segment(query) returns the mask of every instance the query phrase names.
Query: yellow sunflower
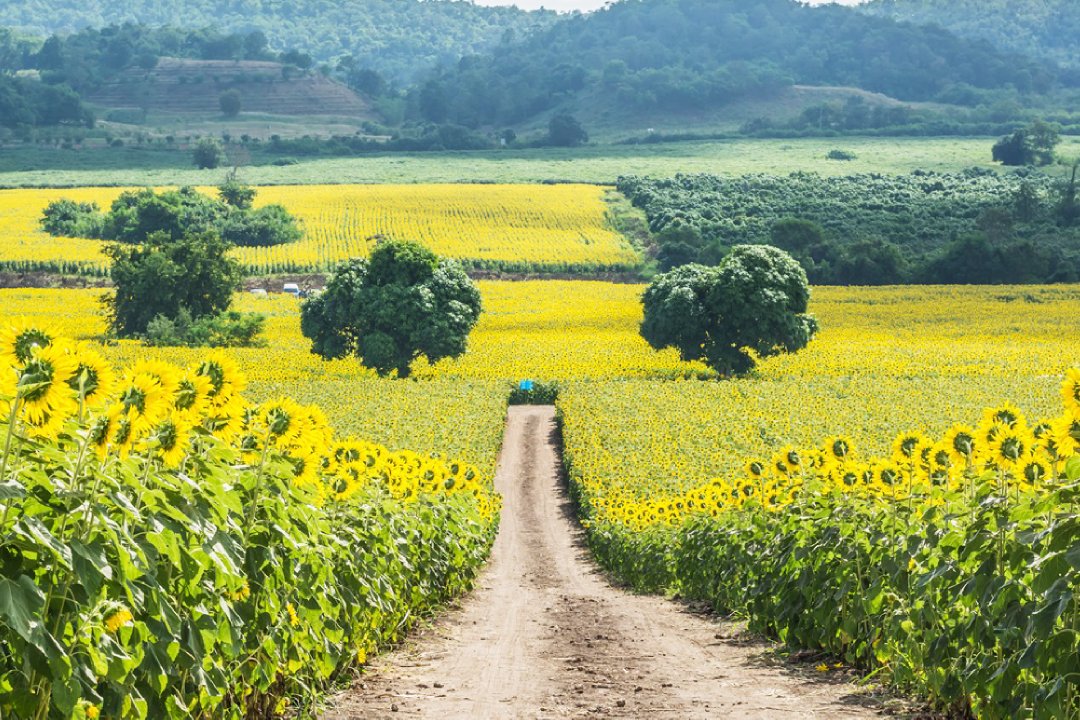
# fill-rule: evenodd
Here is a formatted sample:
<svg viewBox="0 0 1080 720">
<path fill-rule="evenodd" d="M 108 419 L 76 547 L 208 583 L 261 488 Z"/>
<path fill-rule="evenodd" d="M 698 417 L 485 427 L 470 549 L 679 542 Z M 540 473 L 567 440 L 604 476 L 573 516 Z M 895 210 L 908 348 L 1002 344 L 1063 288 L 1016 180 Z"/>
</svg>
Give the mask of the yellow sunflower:
<svg viewBox="0 0 1080 720">
<path fill-rule="evenodd" d="M 1080 420 L 1069 415 L 1064 415 L 1051 422 L 1051 435 L 1059 458 L 1069 458 L 1080 452 Z"/>
<path fill-rule="evenodd" d="M 18 318 L 5 321 L 0 325 L 0 358 L 7 359 L 10 364 L 18 366 L 26 363 L 30 360 L 35 348 L 44 348 L 49 346 L 58 335 L 55 330 L 48 325 L 22 318 Z"/>
<path fill-rule="evenodd" d="M 978 449 L 976 437 L 976 430 L 966 425 L 954 425 L 946 434 L 943 442 L 954 464 L 963 467 L 974 459 Z"/>
<path fill-rule="evenodd" d="M 985 460 L 1001 468 L 1013 468 L 1029 457 L 1034 445 L 1034 440 L 1027 431 L 1017 427 L 1000 426 L 1000 430 L 991 444 Z"/>
<path fill-rule="evenodd" d="M 855 457 L 855 444 L 851 439 L 843 436 L 834 436 L 829 438 L 825 441 L 823 449 L 826 455 L 838 461 L 843 461 L 851 459 Z"/>
<path fill-rule="evenodd" d="M 22 418 L 32 427 L 56 430 L 78 410 L 77 398 L 68 383 L 77 368 L 73 355 L 61 344 L 52 344 L 47 346 L 34 346 L 29 359 L 22 367 L 17 384 L 17 397 Z M 44 435 L 49 433 L 36 433 Z"/>
<path fill-rule="evenodd" d="M 82 399 L 84 406 L 89 408 L 100 407 L 105 401 L 112 391 L 115 383 L 115 377 L 112 366 L 95 350 L 87 343 L 80 343 L 74 350 L 74 357 L 77 368 L 68 383 L 77 397 Z"/>
<path fill-rule="evenodd" d="M 163 387 L 157 374 L 139 373 L 133 370 L 128 372 L 121 385 L 118 399 L 123 408 L 125 418 L 129 423 L 133 439 L 144 436 L 154 425 L 168 415 L 172 407 L 172 394 Z"/>
<path fill-rule="evenodd" d="M 1061 392 L 1066 410 L 1070 414 L 1076 419 L 1080 419 L 1080 368 L 1073 368 L 1068 371 L 1062 385 Z"/>
<path fill-rule="evenodd" d="M 189 370 L 180 377 L 174 397 L 173 409 L 175 414 L 187 422 L 194 424 L 201 423 L 208 408 L 211 383 L 209 378 Z"/>
<path fill-rule="evenodd" d="M 175 416 L 171 416 L 158 423 L 150 432 L 144 442 L 147 450 L 151 457 L 158 459 L 165 468 L 177 468 L 187 455 L 191 440 L 191 425 L 181 420 Z"/>
</svg>

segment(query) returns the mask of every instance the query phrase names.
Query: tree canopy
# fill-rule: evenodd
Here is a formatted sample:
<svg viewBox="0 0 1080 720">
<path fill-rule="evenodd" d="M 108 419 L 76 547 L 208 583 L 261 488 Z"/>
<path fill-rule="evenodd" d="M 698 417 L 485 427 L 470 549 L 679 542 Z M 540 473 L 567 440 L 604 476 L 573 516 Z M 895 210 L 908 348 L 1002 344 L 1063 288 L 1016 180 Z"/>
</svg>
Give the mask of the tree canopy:
<svg viewBox="0 0 1080 720">
<path fill-rule="evenodd" d="M 113 262 L 110 273 L 116 293 L 105 297 L 111 329 L 123 338 L 146 333 L 151 321 L 160 316 L 175 319 L 183 315 L 194 320 L 221 314 L 229 307 L 234 292 L 239 288 L 242 275 L 238 262 L 226 255 L 231 245 L 214 232 L 192 233 L 176 239 L 163 232 L 149 234 L 141 245 L 112 244 L 105 247 L 105 253 Z"/>
<path fill-rule="evenodd" d="M 481 298 L 474 284 L 456 263 L 439 257 L 419 244 L 402 241 L 386 241 L 376 246 L 369 259 L 352 259 L 337 268 L 323 293 L 304 302 L 301 313 L 301 330 L 312 342 L 312 352 L 328 359 L 356 356 L 366 365 L 385 375 L 396 371 L 398 377 L 408 377 L 412 361 L 423 355 L 432 363 L 464 353 L 469 335 L 481 312 Z"/>
<path fill-rule="evenodd" d="M 488 56 L 467 57 L 430 78 L 413 104 L 421 117 L 436 122 L 450 121 L 468 126 L 514 124 L 550 109 L 586 102 L 617 106 L 624 110 L 691 111 L 716 107 L 745 96 L 764 94 L 794 84 L 855 86 L 910 101 L 933 100 L 960 87 L 1038 93 L 1051 89 L 1059 78 L 1055 67 L 999 51 L 985 42 L 963 40 L 942 29 L 903 24 L 836 5 L 813 7 L 788 0 L 651 0 L 647 2 L 620 2 L 588 15 L 570 17 L 519 42 L 497 46 Z"/>
<path fill-rule="evenodd" d="M 650 284 L 643 297 L 644 313 L 641 334 L 654 349 L 677 348 L 684 360 L 700 360 L 724 374 L 744 374 L 755 366 L 755 357 L 767 357 L 783 352 L 794 352 L 806 346 L 817 330 L 816 320 L 806 313 L 810 295 L 806 274 L 797 262 L 781 250 L 768 246 L 747 245 L 734 248 L 718 266 L 686 265 L 659 276 Z"/>
</svg>

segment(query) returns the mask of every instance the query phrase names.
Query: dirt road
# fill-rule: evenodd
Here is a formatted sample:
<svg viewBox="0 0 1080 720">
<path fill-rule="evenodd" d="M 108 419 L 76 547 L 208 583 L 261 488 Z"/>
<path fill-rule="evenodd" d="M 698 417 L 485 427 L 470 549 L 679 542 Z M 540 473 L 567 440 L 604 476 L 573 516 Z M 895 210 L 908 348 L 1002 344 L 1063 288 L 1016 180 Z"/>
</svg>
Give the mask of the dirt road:
<svg viewBox="0 0 1080 720">
<path fill-rule="evenodd" d="M 505 498 L 502 523 L 489 567 L 483 572 L 476 590 L 453 610 L 403 648 L 378 659 L 352 690 L 334 699 L 323 720 L 415 717 L 442 720 L 485 718 L 865 718 L 878 716 L 869 699 L 851 686 L 770 661 L 768 646 L 726 639 L 733 630 L 661 598 L 631 595 L 608 584 L 588 555 L 561 482 L 553 409 L 546 407 L 511 407 L 495 485 Z"/>
</svg>

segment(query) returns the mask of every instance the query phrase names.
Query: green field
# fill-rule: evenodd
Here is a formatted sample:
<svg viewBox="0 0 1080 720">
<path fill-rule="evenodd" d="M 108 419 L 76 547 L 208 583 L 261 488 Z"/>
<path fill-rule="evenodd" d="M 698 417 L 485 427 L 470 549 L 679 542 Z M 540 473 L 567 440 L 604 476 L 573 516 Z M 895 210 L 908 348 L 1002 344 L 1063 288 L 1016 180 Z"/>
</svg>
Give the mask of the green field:
<svg viewBox="0 0 1080 720">
<path fill-rule="evenodd" d="M 621 175 L 671 176 L 680 173 L 706 173 L 726 174 L 812 172 L 833 175 L 869 172 L 896 174 L 918 170 L 955 171 L 974 166 L 997 167 L 989 157 L 994 138 L 882 138 L 852 137 L 775 140 L 742 140 L 583 147 L 576 149 L 548 149 L 379 155 L 351 158 L 300 159 L 296 165 L 272 166 L 272 159 L 253 152 L 252 166 L 241 168 L 242 179 L 254 184 L 490 182 L 530 182 L 563 181 L 610 184 Z M 211 185 L 220 182 L 224 170 L 195 170 L 186 151 L 127 147 L 116 149 L 7 148 L 0 158 L 0 187 L 52 187 L 118 185 Z M 1065 158 L 1080 155 L 1080 138 L 1065 138 L 1058 153 Z M 824 156 L 834 148 L 856 153 L 855 161 L 830 161 Z"/>
</svg>

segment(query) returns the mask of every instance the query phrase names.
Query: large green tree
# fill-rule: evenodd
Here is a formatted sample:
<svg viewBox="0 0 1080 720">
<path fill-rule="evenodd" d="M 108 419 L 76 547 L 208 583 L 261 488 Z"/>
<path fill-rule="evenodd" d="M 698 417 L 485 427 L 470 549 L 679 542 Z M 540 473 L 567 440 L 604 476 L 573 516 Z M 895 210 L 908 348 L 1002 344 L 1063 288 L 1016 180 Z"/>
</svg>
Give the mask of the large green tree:
<svg viewBox="0 0 1080 720">
<path fill-rule="evenodd" d="M 234 293 L 240 286 L 242 273 L 238 262 L 226 255 L 231 245 L 214 232 L 194 233 L 175 239 L 162 232 L 150 234 L 142 245 L 114 244 L 106 246 L 105 253 L 112 259 L 111 276 L 116 292 L 105 299 L 112 330 L 122 337 L 142 335 L 155 317 L 178 318 L 183 310 L 193 319 L 216 315 L 227 309 Z"/>
<path fill-rule="evenodd" d="M 718 266 L 685 265 L 656 278 L 643 296 L 644 313 L 641 334 L 655 349 L 676 348 L 685 360 L 701 360 L 725 375 L 745 374 L 755 366 L 755 357 L 767 357 L 783 352 L 794 352 L 806 346 L 817 330 L 816 320 L 806 313 L 809 297 L 809 288 L 805 271 L 790 255 L 774 247 L 757 245 L 736 246 Z"/>
<path fill-rule="evenodd" d="M 474 284 L 456 263 L 439 257 L 419 244 L 401 241 L 388 241 L 378 245 L 367 260 L 353 259 L 339 266 L 322 294 L 305 302 L 301 312 L 301 327 L 305 336 L 312 340 L 312 352 L 330 360 L 355 354 L 366 365 L 385 375 L 396 371 L 399 378 L 409 376 L 412 361 L 422 355 L 432 362 L 464 354 L 468 337 L 481 312 L 481 298 Z"/>
</svg>

